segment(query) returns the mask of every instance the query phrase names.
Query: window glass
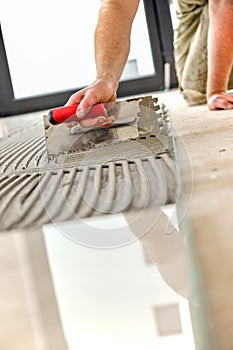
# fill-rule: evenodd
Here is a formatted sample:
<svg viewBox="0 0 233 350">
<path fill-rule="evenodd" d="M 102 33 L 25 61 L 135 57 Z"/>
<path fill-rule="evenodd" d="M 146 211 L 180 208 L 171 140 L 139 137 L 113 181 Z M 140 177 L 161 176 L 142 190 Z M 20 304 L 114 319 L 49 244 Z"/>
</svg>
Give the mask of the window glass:
<svg viewBox="0 0 233 350">
<path fill-rule="evenodd" d="M 93 81 L 95 77 L 95 70 L 93 40 L 94 29 L 96 25 L 100 0 L 89 0 L 81 3 L 76 0 L 61 1 L 57 0 L 42 0 L 38 2 L 27 0 L 16 1 L 9 0 L 1 4 L 1 23 L 4 41 L 11 75 L 15 98 L 21 98 L 82 87 Z M 122 80 L 137 78 L 153 75 L 155 71 L 151 51 L 143 3 L 142 1 L 133 25 L 130 56 L 122 76 Z"/>
</svg>

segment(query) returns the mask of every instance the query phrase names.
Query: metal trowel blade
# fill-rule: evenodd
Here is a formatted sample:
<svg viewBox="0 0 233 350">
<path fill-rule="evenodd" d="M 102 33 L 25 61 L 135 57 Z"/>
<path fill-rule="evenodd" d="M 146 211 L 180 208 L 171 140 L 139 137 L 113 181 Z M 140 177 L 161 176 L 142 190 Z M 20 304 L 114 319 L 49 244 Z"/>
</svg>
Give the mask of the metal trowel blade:
<svg viewBox="0 0 233 350">
<path fill-rule="evenodd" d="M 47 116 L 44 116 L 44 125 L 46 144 L 46 148 L 48 157 L 55 157 L 62 153 L 77 152 L 85 152 L 97 147 L 97 146 L 107 144 L 119 142 L 138 138 L 137 116 L 140 111 L 139 102 L 131 101 L 122 101 L 115 103 L 114 107 L 112 104 L 105 104 L 105 107 L 108 112 L 108 115 L 114 115 L 115 120 L 111 126 L 103 128 L 99 127 L 83 127 L 79 125 L 69 128 L 65 124 L 53 125 L 49 123 Z"/>
</svg>

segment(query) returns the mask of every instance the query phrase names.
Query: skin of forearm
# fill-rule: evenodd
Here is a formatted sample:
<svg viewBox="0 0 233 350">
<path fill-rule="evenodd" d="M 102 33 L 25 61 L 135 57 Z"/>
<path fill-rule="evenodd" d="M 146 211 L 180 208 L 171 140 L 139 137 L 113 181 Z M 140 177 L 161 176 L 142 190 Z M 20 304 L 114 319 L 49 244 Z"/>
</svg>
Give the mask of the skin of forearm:
<svg viewBox="0 0 233 350">
<path fill-rule="evenodd" d="M 132 23 L 136 13 L 139 4 L 139 0 L 127 0 L 129 1 L 119 0 L 111 1 L 107 0 L 103 0 L 101 6 L 99 13 L 99 17 L 95 33 L 95 59 L 96 63 L 97 79 L 104 79 L 110 82 L 117 89 L 120 77 L 126 63 L 130 48 L 130 38 Z"/>
<path fill-rule="evenodd" d="M 227 89 L 228 81 L 233 62 L 233 0 L 209 0 L 209 10 L 210 20 L 208 40 L 208 71 L 207 92 L 207 96 L 208 96 L 215 91 L 223 91 Z"/>
</svg>

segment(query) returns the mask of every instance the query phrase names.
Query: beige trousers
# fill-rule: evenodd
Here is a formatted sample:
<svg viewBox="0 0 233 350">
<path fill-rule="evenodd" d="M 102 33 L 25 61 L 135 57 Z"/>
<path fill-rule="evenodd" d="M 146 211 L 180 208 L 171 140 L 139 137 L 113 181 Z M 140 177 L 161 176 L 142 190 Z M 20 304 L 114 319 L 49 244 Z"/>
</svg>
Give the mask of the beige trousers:
<svg viewBox="0 0 233 350">
<path fill-rule="evenodd" d="M 177 26 L 174 30 L 174 52 L 177 76 L 178 78 L 180 90 L 181 90 L 185 99 L 189 105 L 201 104 L 206 102 L 207 65 L 207 41 L 209 20 L 208 7 L 208 0 L 174 0 L 176 8 Z M 229 88 L 233 88 L 233 70 L 229 80 Z"/>
</svg>

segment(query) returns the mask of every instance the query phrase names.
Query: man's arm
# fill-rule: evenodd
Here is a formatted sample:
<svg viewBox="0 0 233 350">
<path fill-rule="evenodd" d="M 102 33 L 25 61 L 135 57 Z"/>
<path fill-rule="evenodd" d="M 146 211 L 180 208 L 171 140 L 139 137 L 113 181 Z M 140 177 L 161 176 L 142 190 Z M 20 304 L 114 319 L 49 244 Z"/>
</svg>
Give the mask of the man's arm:
<svg viewBox="0 0 233 350">
<path fill-rule="evenodd" d="M 96 72 L 96 80 L 89 86 L 71 96 L 66 105 L 77 103 L 80 103 L 78 110 L 78 116 L 82 117 L 82 112 L 79 112 L 99 102 L 114 102 L 116 98 L 116 93 L 118 86 L 120 77 L 126 63 L 130 48 L 130 40 L 131 28 L 140 0 L 102 0 L 97 26 L 95 32 L 95 50 Z"/>
<path fill-rule="evenodd" d="M 232 68 L 233 60 L 233 0 L 209 0 L 209 12 L 210 20 L 208 42 L 208 70 L 207 93 L 208 108 L 213 109 L 221 108 L 225 109 L 229 109 L 233 108 L 233 96 L 226 93 L 230 73 Z"/>
</svg>

